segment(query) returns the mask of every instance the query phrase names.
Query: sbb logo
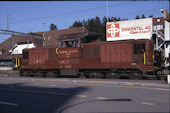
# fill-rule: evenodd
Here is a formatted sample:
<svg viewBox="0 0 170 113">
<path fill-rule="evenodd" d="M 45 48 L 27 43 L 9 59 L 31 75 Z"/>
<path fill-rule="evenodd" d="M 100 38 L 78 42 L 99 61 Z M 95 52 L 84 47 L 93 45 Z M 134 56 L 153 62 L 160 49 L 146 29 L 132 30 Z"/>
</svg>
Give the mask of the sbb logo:
<svg viewBox="0 0 170 113">
<path fill-rule="evenodd" d="M 115 24 L 107 24 L 107 37 L 119 37 L 120 32 L 119 31 L 119 23 Z"/>
</svg>

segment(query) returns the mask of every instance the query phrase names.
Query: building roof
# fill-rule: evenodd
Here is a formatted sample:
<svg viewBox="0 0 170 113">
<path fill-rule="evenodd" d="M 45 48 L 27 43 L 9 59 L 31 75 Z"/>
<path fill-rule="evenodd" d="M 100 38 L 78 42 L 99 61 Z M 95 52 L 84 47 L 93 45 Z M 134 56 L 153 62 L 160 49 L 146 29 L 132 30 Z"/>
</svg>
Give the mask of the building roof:
<svg viewBox="0 0 170 113">
<path fill-rule="evenodd" d="M 72 40 L 79 39 L 89 36 L 96 36 L 97 34 L 93 32 L 86 32 L 84 33 L 78 33 L 74 34 L 76 33 L 72 34 L 62 35 L 58 38 L 58 41 L 64 41 L 67 40 L 65 41 Z"/>
<path fill-rule="evenodd" d="M 59 44 L 58 38 L 61 38 L 59 37 L 63 35 L 74 34 L 85 33 L 90 32 L 84 27 L 76 27 L 72 28 L 60 30 L 58 30 L 46 31 L 44 37 L 45 35 L 45 46 L 58 46 Z M 42 34 L 42 36 L 44 32 L 38 32 L 38 34 Z"/>
</svg>

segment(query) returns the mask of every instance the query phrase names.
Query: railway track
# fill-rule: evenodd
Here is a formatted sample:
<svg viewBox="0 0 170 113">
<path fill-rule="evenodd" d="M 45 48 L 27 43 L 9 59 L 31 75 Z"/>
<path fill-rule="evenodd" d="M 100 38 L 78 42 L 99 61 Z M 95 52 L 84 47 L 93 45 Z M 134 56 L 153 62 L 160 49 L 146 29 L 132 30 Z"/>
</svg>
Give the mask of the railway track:
<svg viewBox="0 0 170 113">
<path fill-rule="evenodd" d="M 0 71 L 0 76 L 18 76 L 19 78 L 19 71 Z"/>
</svg>

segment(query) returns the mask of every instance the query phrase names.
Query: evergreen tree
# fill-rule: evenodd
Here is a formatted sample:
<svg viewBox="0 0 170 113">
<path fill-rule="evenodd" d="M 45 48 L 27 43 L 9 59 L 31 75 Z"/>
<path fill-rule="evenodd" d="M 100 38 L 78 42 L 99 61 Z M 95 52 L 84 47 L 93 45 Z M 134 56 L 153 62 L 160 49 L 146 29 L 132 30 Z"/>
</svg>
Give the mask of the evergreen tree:
<svg viewBox="0 0 170 113">
<path fill-rule="evenodd" d="M 152 13 L 150 16 L 149 14 L 149 18 L 152 18 L 153 17 Z"/>
<path fill-rule="evenodd" d="M 106 24 L 107 20 L 106 16 L 104 16 L 102 20 L 102 24 Z"/>
<path fill-rule="evenodd" d="M 95 32 L 100 34 L 101 30 L 101 24 L 100 19 L 101 18 L 97 17 L 95 19 L 95 27 L 94 25 L 95 29 Z"/>
<path fill-rule="evenodd" d="M 52 23 L 50 26 L 50 31 L 53 30 L 57 30 L 58 29 L 56 25 Z"/>
<path fill-rule="evenodd" d="M 83 25 L 83 23 L 79 21 L 75 21 L 73 24 L 73 27 L 82 27 Z"/>
<path fill-rule="evenodd" d="M 143 13 L 141 18 L 145 18 L 144 14 Z"/>
<path fill-rule="evenodd" d="M 119 16 L 117 20 L 118 21 L 120 21 L 121 20 Z"/>
<path fill-rule="evenodd" d="M 113 21 L 116 22 L 117 20 L 116 16 L 115 18 L 114 16 Z"/>
<path fill-rule="evenodd" d="M 141 18 L 137 15 L 135 19 L 139 19 Z"/>
<path fill-rule="evenodd" d="M 82 22 L 78 21 L 75 21 L 71 27 L 70 25 L 70 29 L 72 27 L 80 27 L 84 26 L 88 31 L 95 32 L 100 35 L 101 35 L 100 40 L 101 41 L 106 41 L 106 25 L 107 19 L 105 15 L 101 21 L 99 17 L 92 18 L 87 20 L 80 21 Z M 119 16 L 118 18 L 114 17 L 109 17 L 108 20 L 109 22 L 113 22 L 123 20 L 128 20 L 127 18 L 121 19 Z M 139 16 L 138 17 L 139 19 Z"/>
</svg>

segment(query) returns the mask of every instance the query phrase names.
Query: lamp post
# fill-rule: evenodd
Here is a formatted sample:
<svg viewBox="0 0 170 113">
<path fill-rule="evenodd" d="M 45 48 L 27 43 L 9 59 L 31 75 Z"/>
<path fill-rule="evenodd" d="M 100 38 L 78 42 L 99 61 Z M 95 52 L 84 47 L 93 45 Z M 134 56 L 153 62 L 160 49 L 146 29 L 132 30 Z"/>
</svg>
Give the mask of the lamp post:
<svg viewBox="0 0 170 113">
<path fill-rule="evenodd" d="M 43 39 L 44 37 L 43 42 L 43 48 L 45 45 L 45 23 L 43 22 L 42 24 L 44 25 L 44 28 Z"/>
<path fill-rule="evenodd" d="M 44 33 L 45 31 L 45 23 L 44 22 L 42 23 L 44 26 Z"/>
</svg>

